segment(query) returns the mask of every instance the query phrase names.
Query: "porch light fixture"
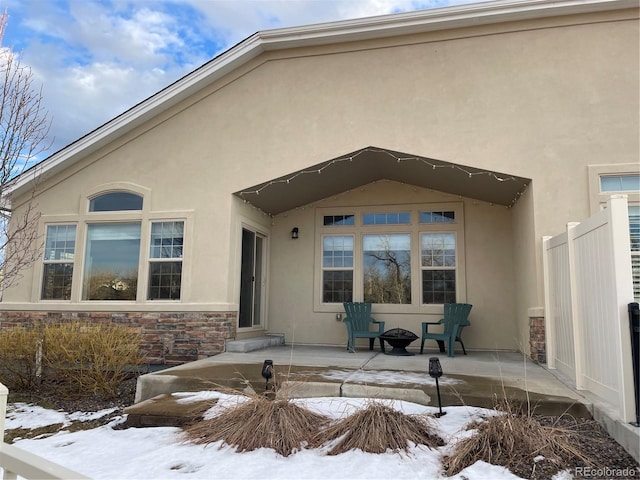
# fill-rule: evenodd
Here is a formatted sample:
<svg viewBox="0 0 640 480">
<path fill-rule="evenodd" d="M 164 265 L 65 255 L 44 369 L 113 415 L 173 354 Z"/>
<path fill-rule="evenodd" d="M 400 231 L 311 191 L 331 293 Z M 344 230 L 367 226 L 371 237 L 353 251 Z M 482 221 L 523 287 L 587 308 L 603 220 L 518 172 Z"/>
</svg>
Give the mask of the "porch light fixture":
<svg viewBox="0 0 640 480">
<path fill-rule="evenodd" d="M 274 370 L 273 361 L 271 360 L 265 360 L 263 364 L 262 370 L 261 373 L 262 377 L 265 378 L 266 382 L 265 387 L 265 391 L 268 390 L 269 384 L 270 379 L 274 376 Z"/>
<path fill-rule="evenodd" d="M 435 379 L 436 384 L 439 412 L 435 416 L 439 418 L 440 417 L 446 414 L 446 412 L 443 412 L 442 409 L 441 398 L 439 386 L 439 377 L 443 376 L 443 371 L 440 363 L 438 357 L 431 357 L 429 360 L 429 375 Z"/>
<path fill-rule="evenodd" d="M 291 238 L 294 239 L 298 239 L 299 237 L 299 231 L 298 227 L 294 227 L 291 232 Z"/>
</svg>

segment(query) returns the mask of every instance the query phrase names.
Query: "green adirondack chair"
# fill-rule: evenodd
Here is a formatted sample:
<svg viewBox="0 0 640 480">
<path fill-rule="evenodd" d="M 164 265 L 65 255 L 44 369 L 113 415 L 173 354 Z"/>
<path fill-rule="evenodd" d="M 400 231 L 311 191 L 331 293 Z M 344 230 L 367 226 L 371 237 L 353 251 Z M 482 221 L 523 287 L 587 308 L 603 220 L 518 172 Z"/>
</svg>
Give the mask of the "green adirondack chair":
<svg viewBox="0 0 640 480">
<path fill-rule="evenodd" d="M 343 321 L 347 329 L 348 337 L 348 341 L 347 350 L 353 354 L 355 351 L 355 338 L 369 338 L 370 346 L 370 350 L 373 350 L 375 339 L 379 337 L 384 331 L 384 321 L 376 321 L 371 316 L 371 303 L 357 302 L 344 302 L 344 307 L 346 315 Z M 384 352 L 383 340 L 379 338 L 381 349 Z M 377 327 L 377 330 L 372 330 L 372 327 Z"/>
<path fill-rule="evenodd" d="M 439 346 L 440 352 L 445 352 L 445 342 L 447 342 L 447 353 L 449 357 L 454 357 L 454 346 L 456 341 L 460 342 L 465 356 L 466 352 L 461 336 L 463 328 L 470 325 L 468 317 L 473 305 L 461 303 L 444 304 L 444 311 L 445 317 L 437 322 L 422 322 L 422 333 L 420 354 L 424 353 L 423 352 L 425 340 L 436 340 Z M 444 329 L 442 333 L 433 333 L 428 331 L 430 325 L 444 325 Z"/>
</svg>

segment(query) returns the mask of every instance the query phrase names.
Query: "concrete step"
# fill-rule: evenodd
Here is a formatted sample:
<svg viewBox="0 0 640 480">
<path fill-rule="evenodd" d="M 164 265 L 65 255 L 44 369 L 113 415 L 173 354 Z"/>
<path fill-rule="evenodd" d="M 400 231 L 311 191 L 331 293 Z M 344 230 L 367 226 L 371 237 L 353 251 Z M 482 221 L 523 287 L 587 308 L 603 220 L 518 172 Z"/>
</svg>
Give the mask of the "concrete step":
<svg viewBox="0 0 640 480">
<path fill-rule="evenodd" d="M 189 403 L 179 402 L 179 398 L 174 397 L 169 394 L 163 394 L 125 408 L 123 412 L 127 414 L 126 425 L 130 427 L 182 426 L 189 424 L 195 419 L 199 419 L 212 405 L 211 400 L 205 401 L 193 401 Z"/>
<path fill-rule="evenodd" d="M 284 335 L 275 335 L 269 335 L 237 340 L 229 340 L 226 342 L 225 351 L 230 352 L 245 353 L 277 346 L 282 346 L 285 344 Z"/>
</svg>

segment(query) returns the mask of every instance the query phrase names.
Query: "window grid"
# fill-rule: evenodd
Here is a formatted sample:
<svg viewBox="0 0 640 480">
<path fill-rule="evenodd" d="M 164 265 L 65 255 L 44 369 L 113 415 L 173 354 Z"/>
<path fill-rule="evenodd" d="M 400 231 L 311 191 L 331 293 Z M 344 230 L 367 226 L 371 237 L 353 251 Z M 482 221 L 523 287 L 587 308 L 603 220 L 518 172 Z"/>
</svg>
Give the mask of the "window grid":
<svg viewBox="0 0 640 480">
<path fill-rule="evenodd" d="M 410 224 L 410 212 L 387 212 L 385 213 L 364 213 L 362 219 L 363 225 L 405 225 Z"/>
<path fill-rule="evenodd" d="M 323 237 L 322 266 L 323 270 L 322 275 L 322 299 L 323 303 L 340 303 L 353 301 L 354 237 L 350 235 L 344 236 L 336 236 L 328 235 Z"/>
<path fill-rule="evenodd" d="M 50 262 L 59 261 L 66 262 L 73 261 L 75 249 L 76 225 L 48 225 L 47 230 L 45 248 L 44 260 Z"/>
<path fill-rule="evenodd" d="M 369 207 L 354 207 L 354 225 L 341 227 L 341 235 L 335 235 L 332 229 L 338 221 L 334 219 L 345 213 L 337 209 L 323 209 L 318 212 L 319 241 L 322 245 L 317 257 L 320 265 L 320 274 L 316 277 L 318 292 L 315 302 L 319 308 L 332 303 L 340 303 L 346 296 L 348 301 L 362 301 L 380 304 L 393 304 L 417 307 L 421 305 L 451 303 L 464 299 L 465 281 L 459 270 L 464 268 L 464 257 L 459 256 L 457 243 L 464 241 L 463 211 L 461 202 L 398 205 L 394 211 L 376 211 Z M 349 247 L 348 262 L 355 258 L 355 263 L 342 267 L 347 260 L 343 259 L 344 252 L 339 251 L 335 246 L 327 247 L 325 238 L 352 236 L 354 240 L 353 251 Z M 421 252 L 423 234 L 445 243 L 439 248 L 435 245 Z M 387 249 L 378 247 L 372 243 L 381 239 L 396 242 L 405 237 L 407 245 L 389 244 Z M 346 274 L 348 295 L 341 295 L 343 288 L 342 280 Z M 395 269 L 395 284 L 389 280 L 391 269 Z M 337 274 L 327 272 L 347 271 L 349 273 Z M 394 286 L 394 301 L 390 293 Z M 397 302 L 398 294 L 405 295 Z"/>
<path fill-rule="evenodd" d="M 44 300 L 70 300 L 72 283 L 75 251 L 76 225 L 48 225 L 46 232 L 41 298 Z"/>
<path fill-rule="evenodd" d="M 153 222 L 151 226 L 150 245 L 150 254 L 149 277 L 147 297 L 150 300 L 179 300 L 181 296 L 182 270 L 183 247 L 184 241 L 184 221 L 168 221 L 166 222 Z"/>
<path fill-rule="evenodd" d="M 325 215 L 323 218 L 323 226 L 338 226 L 349 225 L 351 226 L 355 224 L 355 215 Z"/>
<path fill-rule="evenodd" d="M 421 233 L 421 258 L 422 280 L 422 304 L 428 304 L 455 303 L 457 297 L 456 290 L 456 239 L 455 233 Z"/>
<path fill-rule="evenodd" d="M 423 270 L 422 275 L 423 304 L 435 304 L 456 303 L 455 270 Z"/>
<path fill-rule="evenodd" d="M 424 224 L 439 223 L 455 223 L 455 211 L 420 211 L 420 223 Z"/>
<path fill-rule="evenodd" d="M 156 222 L 152 223 L 151 234 L 151 243 L 150 258 L 159 259 L 167 259 L 182 258 L 183 254 L 183 222 L 171 221 L 173 222 Z"/>
</svg>

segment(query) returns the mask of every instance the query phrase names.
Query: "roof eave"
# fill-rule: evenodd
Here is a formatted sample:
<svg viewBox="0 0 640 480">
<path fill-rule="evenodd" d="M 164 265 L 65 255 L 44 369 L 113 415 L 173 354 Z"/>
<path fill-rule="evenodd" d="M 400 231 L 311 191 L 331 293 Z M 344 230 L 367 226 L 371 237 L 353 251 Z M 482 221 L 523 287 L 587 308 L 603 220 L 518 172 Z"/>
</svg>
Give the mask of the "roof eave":
<svg viewBox="0 0 640 480">
<path fill-rule="evenodd" d="M 182 78 L 59 151 L 38 164 L 35 178 L 45 174 L 53 174 L 71 165 L 185 99 L 194 93 L 266 51 L 362 40 L 512 21 L 629 8 L 637 8 L 637 0 L 499 0 L 495 1 L 372 17 L 261 31 L 249 37 Z M 34 182 L 33 172 L 29 171 L 17 178 L 6 193 L 18 195 Z"/>
<path fill-rule="evenodd" d="M 330 43 L 346 42 L 432 31 L 525 20 L 556 16 L 570 15 L 631 8 L 638 8 L 637 0 L 497 0 L 477 3 L 371 17 L 276 29 L 259 32 L 266 49 L 272 49 L 270 44 L 275 43 L 279 49 L 286 48 L 319 45 Z"/>
</svg>

